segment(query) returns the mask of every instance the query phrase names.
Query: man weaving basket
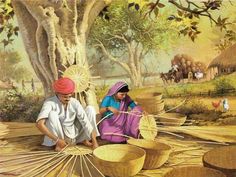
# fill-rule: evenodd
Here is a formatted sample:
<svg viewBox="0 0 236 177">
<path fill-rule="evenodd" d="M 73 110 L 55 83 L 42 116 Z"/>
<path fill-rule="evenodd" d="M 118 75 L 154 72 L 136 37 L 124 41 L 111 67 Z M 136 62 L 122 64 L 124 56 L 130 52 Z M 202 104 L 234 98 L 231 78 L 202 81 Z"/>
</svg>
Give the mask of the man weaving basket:
<svg viewBox="0 0 236 177">
<path fill-rule="evenodd" d="M 46 99 L 44 103 L 36 121 L 36 125 L 39 130 L 45 135 L 44 140 L 42 145 L 49 146 L 55 146 L 55 151 L 61 151 L 68 143 L 72 144 L 76 144 L 81 142 L 87 146 L 91 146 L 95 149 L 98 145 L 96 138 L 99 134 L 96 125 L 96 110 L 91 106 L 87 106 L 85 110 L 83 108 L 78 100 L 71 97 L 75 89 L 75 83 L 71 79 L 67 78 L 60 78 L 54 82 L 53 87 L 55 94 L 53 97 Z"/>
</svg>

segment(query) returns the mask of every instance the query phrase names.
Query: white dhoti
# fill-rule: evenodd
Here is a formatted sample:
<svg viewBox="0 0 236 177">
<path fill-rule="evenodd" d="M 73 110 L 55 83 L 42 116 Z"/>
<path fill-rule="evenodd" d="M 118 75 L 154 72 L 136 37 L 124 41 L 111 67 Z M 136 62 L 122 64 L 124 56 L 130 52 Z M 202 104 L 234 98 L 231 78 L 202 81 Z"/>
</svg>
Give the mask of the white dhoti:
<svg viewBox="0 0 236 177">
<path fill-rule="evenodd" d="M 50 132 L 51 132 L 56 136 L 61 139 L 65 139 L 68 143 L 72 143 L 73 144 L 81 142 L 85 140 L 90 140 L 92 131 L 95 130 L 95 131 L 98 137 L 99 136 L 99 132 L 96 125 L 96 113 L 95 109 L 91 106 L 87 106 L 85 110 L 88 120 L 90 123 L 92 127 L 92 129 L 87 127 L 83 128 L 83 126 L 80 122 L 79 117 L 75 117 L 78 119 L 74 121 L 77 122 L 71 126 L 67 127 L 66 125 L 63 125 L 63 120 L 60 119 L 58 114 L 56 113 L 58 112 L 52 111 L 50 112 L 47 120 L 46 121 L 46 125 Z M 54 141 L 47 136 L 46 137 L 45 135 L 44 140 L 42 145 L 48 146 L 52 146 L 55 145 L 55 141 Z M 71 134 L 65 134 L 65 130 Z M 89 128 L 86 131 L 85 128 Z"/>
</svg>

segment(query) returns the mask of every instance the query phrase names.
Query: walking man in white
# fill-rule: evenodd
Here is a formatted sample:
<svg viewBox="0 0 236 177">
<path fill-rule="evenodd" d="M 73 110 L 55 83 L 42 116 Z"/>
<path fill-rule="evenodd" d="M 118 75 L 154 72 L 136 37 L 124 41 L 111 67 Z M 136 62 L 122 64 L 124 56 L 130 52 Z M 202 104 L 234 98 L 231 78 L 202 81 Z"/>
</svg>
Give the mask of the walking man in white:
<svg viewBox="0 0 236 177">
<path fill-rule="evenodd" d="M 45 101 L 36 121 L 36 125 L 39 130 L 45 135 L 44 140 L 42 145 L 49 146 L 55 146 L 55 150 L 58 151 L 62 150 L 67 144 L 76 144 L 81 142 L 87 146 L 91 146 L 95 149 L 98 145 L 96 138 L 99 134 L 96 124 L 96 113 L 95 109 L 91 106 L 87 106 L 85 111 L 78 100 L 71 97 L 75 89 L 75 83 L 71 79 L 67 78 L 61 78 L 54 82 L 53 87 L 55 92 L 55 96 L 49 98 Z"/>
</svg>

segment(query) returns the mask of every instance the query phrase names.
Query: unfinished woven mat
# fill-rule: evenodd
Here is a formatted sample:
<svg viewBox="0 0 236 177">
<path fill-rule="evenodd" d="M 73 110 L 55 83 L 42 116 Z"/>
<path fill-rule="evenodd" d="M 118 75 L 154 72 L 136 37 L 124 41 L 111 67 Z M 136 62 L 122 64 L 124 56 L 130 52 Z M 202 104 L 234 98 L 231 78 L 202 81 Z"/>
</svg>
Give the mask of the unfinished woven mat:
<svg viewBox="0 0 236 177">
<path fill-rule="evenodd" d="M 150 115 L 143 115 L 140 120 L 139 127 L 140 132 L 141 136 L 145 139 L 152 140 L 154 140 L 157 135 L 157 131 L 158 133 L 156 122 L 154 116 Z"/>
<path fill-rule="evenodd" d="M 88 68 L 82 66 L 76 65 L 72 65 L 66 69 L 63 74 L 64 77 L 68 77 L 74 81 L 76 85 L 76 92 L 79 93 L 86 90 L 89 86 L 90 80 L 90 76 Z"/>
</svg>

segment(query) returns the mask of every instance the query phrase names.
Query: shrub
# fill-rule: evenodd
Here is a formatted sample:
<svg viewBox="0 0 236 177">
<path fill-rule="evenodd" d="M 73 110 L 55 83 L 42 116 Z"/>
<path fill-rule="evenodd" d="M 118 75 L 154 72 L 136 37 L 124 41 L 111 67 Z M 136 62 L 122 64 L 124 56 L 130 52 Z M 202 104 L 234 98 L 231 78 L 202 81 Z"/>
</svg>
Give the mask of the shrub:
<svg viewBox="0 0 236 177">
<path fill-rule="evenodd" d="M 227 93 L 230 89 L 234 89 L 234 86 L 231 84 L 229 79 L 224 78 L 220 78 L 214 82 L 214 87 L 215 85 L 214 91 L 215 89 L 216 93 L 220 94 Z"/>
<path fill-rule="evenodd" d="M 207 107 L 203 102 L 203 101 L 194 98 L 194 99 L 187 100 L 184 104 L 174 110 L 176 112 L 181 113 L 186 115 L 197 114 L 208 112 L 210 111 Z M 175 105 L 166 105 L 165 110 L 172 109 L 170 108 L 177 106 Z"/>
<path fill-rule="evenodd" d="M 96 95 L 98 103 L 100 103 L 108 91 L 109 90 L 109 86 L 108 85 L 104 85 L 102 86 L 98 86 L 95 88 L 96 92 Z"/>
<path fill-rule="evenodd" d="M 0 113 L 0 121 L 14 121 L 35 122 L 35 121 L 40 110 L 44 99 L 42 96 L 36 95 L 30 94 L 32 95 L 24 95 L 16 90 L 11 90 L 7 92 L 6 96 L 2 98 L 2 100 L 0 104 L 1 108 Z"/>
</svg>

